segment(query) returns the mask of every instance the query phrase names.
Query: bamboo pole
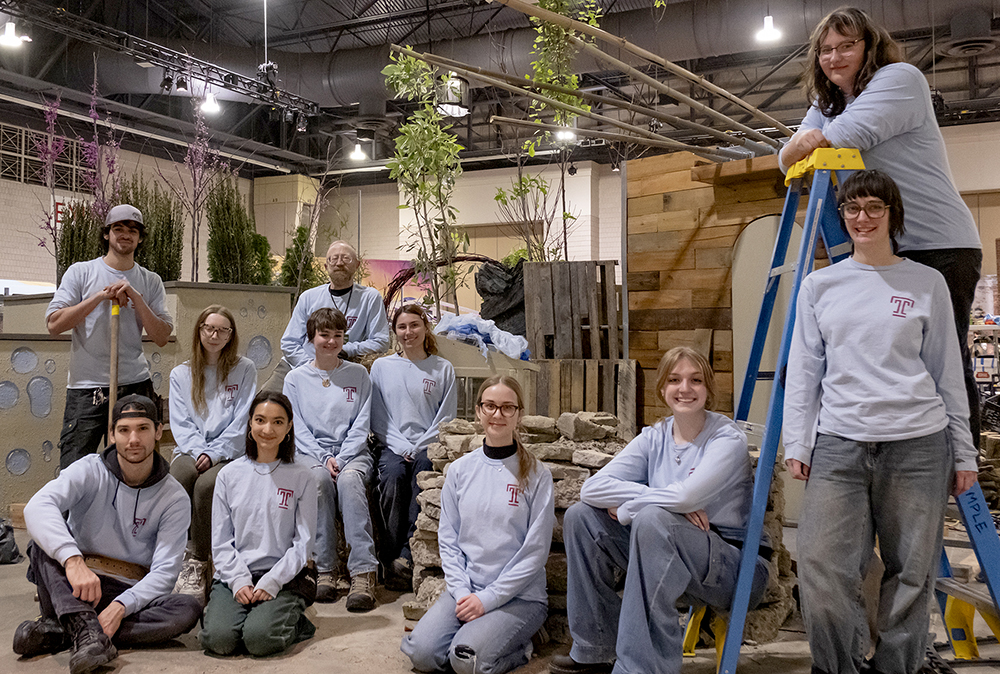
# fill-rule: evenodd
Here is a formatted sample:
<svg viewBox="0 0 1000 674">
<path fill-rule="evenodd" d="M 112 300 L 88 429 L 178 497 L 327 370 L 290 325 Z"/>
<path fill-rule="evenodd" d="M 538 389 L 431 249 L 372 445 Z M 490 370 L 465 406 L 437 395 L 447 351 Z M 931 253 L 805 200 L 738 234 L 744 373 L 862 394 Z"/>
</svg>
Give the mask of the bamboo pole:
<svg viewBox="0 0 1000 674">
<path fill-rule="evenodd" d="M 108 410 L 108 432 L 106 445 L 110 446 L 114 441 L 114 431 L 112 421 L 114 408 L 117 401 L 118 375 L 118 354 L 120 307 L 116 299 L 111 299 L 110 338 L 110 356 Z"/>
<path fill-rule="evenodd" d="M 792 136 L 793 132 L 779 121 L 726 90 L 687 70 L 653 53 L 601 29 L 519 0 L 488 0 L 492 2 L 497 2 L 522 13 L 538 18 L 579 33 L 589 35 L 599 40 L 613 45 L 653 63 L 676 75 L 697 85 L 716 95 L 724 98 L 787 136 Z"/>
<path fill-rule="evenodd" d="M 702 148 L 698 148 L 668 139 L 656 140 L 600 131 L 585 129 L 574 129 L 574 133 L 581 136 L 599 138 L 616 142 L 631 143 L 667 149 L 691 151 L 711 161 L 718 162 L 726 161 L 730 158 Z M 490 123 L 505 124 L 554 132 L 565 129 L 559 125 L 536 122 L 494 115 L 490 119 Z"/>
<path fill-rule="evenodd" d="M 620 69 L 627 74 L 645 83 L 652 88 L 671 96 L 694 110 L 742 131 L 752 138 L 771 146 L 776 149 L 780 149 L 781 143 L 699 102 L 613 57 L 603 52 L 595 46 L 570 35 L 570 40 L 581 49 L 607 62 Z"/>
<path fill-rule="evenodd" d="M 734 136 L 726 132 L 695 122 L 626 101 L 535 80 L 520 78 L 470 65 L 432 54 L 426 54 L 427 62 L 449 68 L 454 66 L 463 67 L 468 71 L 507 81 L 508 83 L 522 86 L 526 84 L 535 89 L 542 89 L 577 96 L 585 100 L 612 106 L 640 114 L 649 116 L 677 127 L 683 127 L 709 135 L 716 139 L 742 146 L 758 155 L 772 154 L 771 148 L 748 139 Z"/>
</svg>

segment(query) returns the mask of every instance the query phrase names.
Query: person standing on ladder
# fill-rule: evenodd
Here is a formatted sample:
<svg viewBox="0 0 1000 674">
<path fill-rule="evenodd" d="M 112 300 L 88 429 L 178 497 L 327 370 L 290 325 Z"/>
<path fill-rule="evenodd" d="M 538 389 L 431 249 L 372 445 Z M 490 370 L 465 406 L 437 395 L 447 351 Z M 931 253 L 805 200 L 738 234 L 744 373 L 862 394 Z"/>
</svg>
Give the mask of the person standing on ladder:
<svg viewBox="0 0 1000 674">
<path fill-rule="evenodd" d="M 914 674 L 923 666 L 929 619 L 928 607 L 941 554 L 943 521 L 949 490 L 956 496 L 974 485 L 977 477 L 976 452 L 972 442 L 948 290 L 941 273 L 895 254 L 896 240 L 904 233 L 904 205 L 897 185 L 883 171 L 862 170 L 843 181 L 839 194 L 840 215 L 854 246 L 852 257 L 810 274 L 802 281 L 788 362 L 784 406 L 785 463 L 795 479 L 808 480 L 798 530 L 799 573 L 802 608 L 813 660 L 812 674 L 855 674 L 859 671 Z M 885 568 L 879 597 L 878 638 L 871 661 L 861 663 L 869 648 L 869 635 L 861 599 L 862 572 L 873 553 L 876 534 Z"/>
<path fill-rule="evenodd" d="M 125 204 L 111 208 L 106 218 L 101 241 L 106 255 L 88 261 L 75 263 L 67 269 L 46 311 L 46 327 L 52 337 L 72 329 L 72 339 L 66 404 L 59 444 L 61 469 L 95 451 L 108 430 L 110 370 L 111 356 L 110 349 L 111 301 L 121 306 L 118 358 L 118 395 L 139 394 L 156 400 L 148 365 L 142 349 L 142 330 L 161 348 L 166 345 L 173 328 L 172 319 L 166 308 L 164 284 L 158 275 L 135 263 L 135 254 L 146 233 L 142 213 L 133 206 Z"/>
<path fill-rule="evenodd" d="M 885 29 L 875 24 L 862 10 L 848 7 L 833 11 L 818 24 L 810 39 L 810 67 L 807 71 L 806 93 L 812 104 L 799 129 L 778 156 L 783 171 L 820 147 L 859 148 L 866 168 L 879 169 L 897 181 L 907 213 L 904 233 L 898 234 L 899 255 L 934 268 L 944 276 L 953 306 L 953 321 L 958 337 L 969 407 L 973 444 L 979 448 L 980 408 L 967 335 L 971 309 L 982 261 L 982 247 L 974 219 L 954 184 L 926 78 L 916 67 L 902 62 L 900 50 Z"/>
</svg>

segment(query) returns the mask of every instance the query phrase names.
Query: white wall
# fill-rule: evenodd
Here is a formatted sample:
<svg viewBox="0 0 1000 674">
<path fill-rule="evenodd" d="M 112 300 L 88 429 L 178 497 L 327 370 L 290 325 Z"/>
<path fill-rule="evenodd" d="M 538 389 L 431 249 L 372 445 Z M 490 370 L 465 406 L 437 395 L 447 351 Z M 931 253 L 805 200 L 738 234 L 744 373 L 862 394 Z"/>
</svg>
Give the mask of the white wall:
<svg viewBox="0 0 1000 674">
<path fill-rule="evenodd" d="M 947 127 L 942 130 L 946 145 L 949 162 L 956 185 L 962 193 L 1000 190 L 1000 123 L 989 123 Z"/>
</svg>

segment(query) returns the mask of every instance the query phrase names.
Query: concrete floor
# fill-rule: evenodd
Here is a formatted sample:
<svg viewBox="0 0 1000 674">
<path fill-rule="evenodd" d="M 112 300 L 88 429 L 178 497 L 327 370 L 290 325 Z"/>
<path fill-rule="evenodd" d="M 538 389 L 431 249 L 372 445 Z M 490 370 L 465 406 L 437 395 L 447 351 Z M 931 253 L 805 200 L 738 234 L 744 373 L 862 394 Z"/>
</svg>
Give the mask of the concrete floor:
<svg viewBox="0 0 1000 674">
<path fill-rule="evenodd" d="M 130 674 L 231 674 L 251 672 L 273 672 L 277 668 L 292 668 L 299 674 L 392 674 L 412 671 L 407 658 L 400 653 L 399 644 L 405 627 L 400 606 L 413 595 L 388 592 L 380 588 L 378 607 L 371 614 L 350 614 L 345 610 L 343 598 L 332 604 L 316 604 L 309 613 L 318 630 L 315 637 L 294 647 L 283 655 L 265 659 L 255 659 L 248 656 L 210 657 L 198 648 L 195 630 L 166 647 L 125 651 L 103 672 L 126 671 Z M 34 586 L 25 580 L 26 562 L 0 567 L 0 647 L 0 671 L 4 674 L 64 674 L 68 670 L 69 652 L 26 659 L 19 658 L 7 646 L 18 623 L 37 616 L 37 604 L 33 602 Z M 739 665 L 740 674 L 808 674 L 811 662 L 801 622 L 794 618 L 787 623 L 777 642 L 760 646 L 744 646 Z M 714 674 L 715 654 L 713 649 L 700 649 L 696 657 L 684 659 L 684 674 Z M 520 670 L 518 674 L 540 674 L 548 671 L 547 664 L 553 652 L 564 652 L 565 647 L 549 645 Z M 997 674 L 998 665 L 962 666 L 962 674 Z M 1000 659 L 1000 644 L 981 645 L 982 657 Z M 26 533 L 18 530 L 17 539 L 22 552 L 28 542 Z M 943 638 L 941 619 L 937 618 L 931 629 Z M 989 631 L 979 618 L 977 635 L 988 635 Z M 789 530 L 785 540 L 794 539 L 794 530 Z M 953 656 L 946 650 L 941 653 L 947 660 Z"/>
</svg>

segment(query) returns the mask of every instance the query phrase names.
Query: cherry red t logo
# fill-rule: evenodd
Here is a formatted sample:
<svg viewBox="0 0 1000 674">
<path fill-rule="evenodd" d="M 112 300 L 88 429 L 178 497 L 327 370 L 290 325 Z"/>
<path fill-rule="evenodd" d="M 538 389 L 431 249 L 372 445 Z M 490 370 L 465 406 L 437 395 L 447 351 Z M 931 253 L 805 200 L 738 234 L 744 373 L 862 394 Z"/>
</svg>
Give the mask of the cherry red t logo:
<svg viewBox="0 0 1000 674">
<path fill-rule="evenodd" d="M 239 389 L 239 384 L 234 384 L 232 385 L 227 385 L 225 388 L 228 398 L 227 402 L 233 402 Z"/>
<path fill-rule="evenodd" d="M 424 389 L 424 393 L 427 395 L 431 395 L 435 387 L 437 382 L 431 379 L 427 379 L 423 379 Z"/>
<path fill-rule="evenodd" d="M 345 318 L 347 319 L 348 329 L 352 329 L 355 324 L 357 320 L 357 316 L 349 316 Z"/>
<path fill-rule="evenodd" d="M 897 308 L 893 311 L 892 316 L 906 318 L 906 313 L 908 309 L 914 306 L 914 301 L 908 298 L 899 296 L 892 296 L 889 303 L 894 303 Z"/>
<path fill-rule="evenodd" d="M 354 397 L 357 392 L 357 388 L 352 386 L 353 387 L 344 387 L 343 391 L 344 390 L 346 394 L 347 398 L 346 397 L 347 402 L 354 402 Z"/>
<path fill-rule="evenodd" d="M 293 490 L 279 488 L 277 489 L 278 501 L 278 507 L 282 509 L 288 509 L 290 500 L 294 494 Z"/>
<path fill-rule="evenodd" d="M 135 518 L 133 521 L 133 526 L 132 533 L 133 537 L 137 536 L 140 527 L 142 527 L 145 523 L 147 518 Z"/>
<path fill-rule="evenodd" d="M 513 506 L 519 506 L 519 496 L 523 491 L 515 484 L 508 484 L 506 488 L 510 496 L 509 497 L 508 505 Z"/>
</svg>

